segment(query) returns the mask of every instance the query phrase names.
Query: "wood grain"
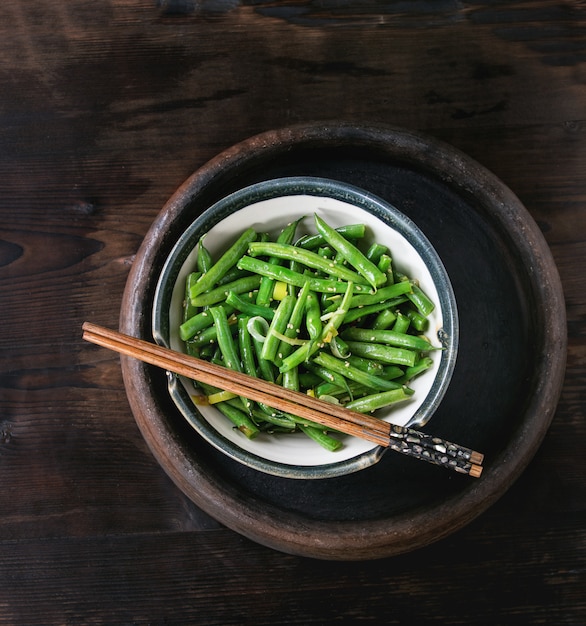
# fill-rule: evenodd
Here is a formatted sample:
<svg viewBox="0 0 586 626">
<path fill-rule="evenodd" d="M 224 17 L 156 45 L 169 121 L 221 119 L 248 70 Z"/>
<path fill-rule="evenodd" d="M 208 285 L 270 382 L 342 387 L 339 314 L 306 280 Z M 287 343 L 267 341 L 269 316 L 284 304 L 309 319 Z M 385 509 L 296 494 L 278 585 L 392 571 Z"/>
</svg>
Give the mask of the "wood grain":
<svg viewBox="0 0 586 626">
<path fill-rule="evenodd" d="M 584 558 L 576 558 L 568 547 L 568 540 L 584 542 L 584 529 L 578 516 L 570 516 L 552 531 L 546 520 L 522 515 L 526 533 L 513 540 L 507 526 L 475 524 L 459 537 L 421 550 L 416 558 L 404 556 L 390 560 L 351 564 L 308 561 L 263 549 L 224 529 L 211 533 L 177 533 L 71 539 L 66 552 L 59 541 L 29 541 L 5 546 L 2 556 L 7 566 L 18 566 L 27 555 L 30 567 L 13 572 L 9 599 L 0 617 L 0 624 L 25 624 L 68 623 L 83 615 L 87 623 L 178 624 L 182 623 L 231 624 L 325 624 L 336 618 L 349 624 L 359 620 L 393 624 L 411 623 L 414 614 L 424 623 L 453 625 L 476 621 L 493 624 L 524 624 L 526 620 L 562 623 L 568 618 L 568 607 L 574 607 L 578 616 L 584 608 L 584 599 L 579 590 Z M 470 581 L 486 580 L 486 568 L 499 569 L 499 581 L 481 586 L 470 585 Z M 247 579 L 242 579 L 242 563 L 246 563 Z M 549 555 L 546 570 L 543 566 L 544 554 Z M 152 595 L 153 581 L 157 581 L 157 592 Z M 46 582 L 48 574 L 56 583 Z"/>
<path fill-rule="evenodd" d="M 586 246 L 584 233 L 586 185 L 586 9 L 580 0 L 495 3 L 309 2 L 138 0 L 21 0 L 0 5 L 0 405 L 0 623 L 14 625 L 83 623 L 252 624 L 355 622 L 442 624 L 582 624 L 585 616 L 585 460 L 583 455 L 586 371 Z M 80 328 L 85 318 L 115 328 L 127 276 L 141 241 L 166 200 L 195 169 L 234 143 L 272 128 L 323 119 L 387 123 L 424 131 L 463 150 L 493 171 L 519 196 L 543 231 L 560 272 L 566 299 L 569 338 L 567 378 L 553 423 L 536 458 L 512 489 L 474 523 L 440 543 L 407 556 L 356 565 L 316 563 L 260 547 L 223 528 L 187 500 L 159 468 L 135 425 L 122 384 L 119 359 L 82 343 Z"/>
</svg>

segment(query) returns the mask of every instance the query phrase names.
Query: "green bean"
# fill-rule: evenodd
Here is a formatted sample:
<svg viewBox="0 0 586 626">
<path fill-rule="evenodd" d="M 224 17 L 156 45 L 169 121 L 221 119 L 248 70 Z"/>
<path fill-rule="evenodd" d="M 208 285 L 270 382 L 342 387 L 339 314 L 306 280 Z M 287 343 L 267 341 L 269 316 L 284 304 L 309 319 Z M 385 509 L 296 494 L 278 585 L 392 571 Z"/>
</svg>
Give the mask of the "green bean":
<svg viewBox="0 0 586 626">
<path fill-rule="evenodd" d="M 252 407 L 250 414 L 259 422 L 264 422 L 283 429 L 283 432 L 292 432 L 293 429 L 311 428 L 320 430 L 323 434 L 323 443 L 327 449 L 338 449 L 340 442 L 337 443 L 325 433 L 324 427 L 302 417 L 282 412 L 274 409 L 266 405 L 260 403 L 257 407 Z M 241 408 L 237 403 L 237 399 L 233 399 L 217 404 L 228 405 L 236 409 L 235 422 L 241 422 L 248 423 L 243 417 Z M 321 439 L 319 436 L 316 440 Z"/>
<path fill-rule="evenodd" d="M 302 287 L 305 282 L 309 281 L 311 290 L 323 293 L 344 293 L 348 284 L 341 280 L 334 280 L 308 276 L 294 271 L 282 266 L 274 265 L 256 258 L 244 256 L 238 262 L 238 267 L 262 276 L 267 276 L 276 280 L 299 287 Z M 370 287 L 365 285 L 355 285 L 356 291 L 370 293 Z"/>
<path fill-rule="evenodd" d="M 387 253 L 388 249 L 385 245 L 375 242 L 367 249 L 365 256 L 373 263 L 378 264 L 381 257 Z"/>
<path fill-rule="evenodd" d="M 297 295 L 293 309 L 288 323 L 284 332 L 284 338 L 291 340 L 297 340 L 300 334 L 301 326 L 304 316 L 306 306 L 307 298 L 310 292 L 309 287 L 309 283 L 306 283 Z M 281 383 L 284 388 L 290 389 L 299 390 L 299 372 L 297 366 L 283 373 Z M 293 344 L 288 341 L 282 340 L 277 351 L 277 355 L 279 362 L 290 354 L 293 349 Z"/>
<path fill-rule="evenodd" d="M 277 243 L 291 244 L 295 238 L 295 234 L 299 224 L 303 219 L 302 217 L 289 223 L 280 233 L 277 238 Z"/>
<path fill-rule="evenodd" d="M 391 309 L 387 308 L 380 311 L 377 315 L 372 324 L 372 329 L 388 329 L 393 325 L 397 318 L 396 313 Z"/>
<path fill-rule="evenodd" d="M 385 283 L 386 277 L 359 249 L 341 235 L 315 213 L 314 219 L 318 232 L 331 246 L 342 254 L 346 261 L 356 269 L 368 282 L 375 289 Z"/>
<path fill-rule="evenodd" d="M 295 262 L 311 268 L 320 271 L 329 276 L 333 276 L 339 279 L 353 282 L 361 284 L 369 284 L 361 275 L 338 263 L 333 260 L 329 260 L 320 255 L 309 250 L 290 245 L 267 242 L 252 242 L 248 248 L 249 255 L 253 257 L 268 255 L 277 258 Z"/>
<path fill-rule="evenodd" d="M 414 365 L 418 354 L 412 350 L 379 344 L 365 342 L 351 341 L 347 341 L 352 354 L 378 360 L 384 363 L 403 365 L 409 367 Z"/>
<path fill-rule="evenodd" d="M 238 316 L 238 344 L 243 371 L 250 376 L 259 377 L 259 369 L 257 366 L 257 353 L 252 335 L 248 331 L 248 323 L 251 317 L 244 315 Z M 264 416 L 274 414 L 274 410 L 258 401 L 258 411 Z M 247 407 L 249 412 L 256 416 L 255 405 L 251 403 L 252 406 Z M 272 423 L 281 426 L 285 425 L 284 421 L 278 421 L 267 419 Z M 290 424 L 292 420 L 287 420 Z"/>
<path fill-rule="evenodd" d="M 344 405 L 348 401 L 354 397 L 350 395 L 349 391 L 333 383 L 323 381 L 312 389 L 312 395 L 317 398 L 327 400 L 335 397 L 339 404 Z"/>
<path fill-rule="evenodd" d="M 226 402 L 220 402 L 214 405 L 219 410 L 233 423 L 235 427 L 249 439 L 254 439 L 260 432 L 259 428 L 254 423 L 245 412 Z"/>
<path fill-rule="evenodd" d="M 412 288 L 410 283 L 397 283 L 377 289 L 376 293 L 368 294 L 359 294 L 354 296 L 350 304 L 350 308 L 355 308 L 361 306 L 366 306 L 378 303 L 395 298 L 399 296 L 405 295 L 410 293 Z"/>
<path fill-rule="evenodd" d="M 273 291 L 274 283 L 274 279 L 267 276 L 263 276 L 258 290 L 256 304 L 261 305 L 269 305 Z M 290 244 L 294 239 L 296 230 L 301 218 L 300 219 L 290 223 L 282 230 L 277 238 L 277 243 Z M 267 262 L 277 265 L 281 263 L 280 259 L 274 258 L 270 258 Z"/>
<path fill-rule="evenodd" d="M 400 388 L 370 395 L 351 401 L 346 404 L 346 408 L 361 413 L 368 413 L 395 403 L 409 399 L 412 394 L 408 393 L 402 386 Z"/>
<path fill-rule="evenodd" d="M 410 324 L 410 319 L 405 315 L 399 311 L 396 314 L 396 319 L 392 330 L 399 333 L 406 333 L 409 328 Z"/>
<path fill-rule="evenodd" d="M 274 285 L 274 279 L 267 276 L 263 276 L 259 284 L 259 288 L 257 292 L 256 304 L 259 306 L 266 306 L 268 307 L 271 301 Z"/>
<path fill-rule="evenodd" d="M 357 240 L 363 238 L 367 229 L 364 224 L 360 223 L 361 224 L 353 224 L 339 227 L 335 229 L 339 234 L 348 239 Z M 320 233 L 312 235 L 307 235 L 301 238 L 297 243 L 298 246 L 308 249 L 313 249 L 317 248 L 326 242 Z"/>
<path fill-rule="evenodd" d="M 276 363 L 277 351 L 281 341 L 281 337 L 285 330 L 291 316 L 296 299 L 291 296 L 287 295 L 279 304 L 276 310 L 273 320 L 272 320 L 260 355 L 262 359 L 269 360 Z"/>
<path fill-rule="evenodd" d="M 301 325 L 303 321 L 309 295 L 311 294 L 309 283 L 306 283 L 301 289 L 296 296 L 295 303 L 288 323 L 284 333 L 285 337 L 289 339 L 296 339 L 299 337 L 301 330 Z M 282 351 L 289 351 L 293 344 L 290 342 L 282 341 L 280 349 Z"/>
<path fill-rule="evenodd" d="M 201 275 L 201 272 L 191 272 L 187 277 L 185 284 L 185 291 L 183 305 L 183 322 L 185 322 L 195 315 L 197 314 L 197 307 L 193 306 L 190 299 L 189 295 L 189 291 L 192 284 L 196 282 Z"/>
<path fill-rule="evenodd" d="M 257 232 L 252 228 L 247 228 L 220 258 L 217 262 L 204 273 L 196 284 L 192 288 L 190 292 L 190 296 L 193 301 L 197 296 L 213 288 L 220 278 L 225 275 L 228 270 L 232 268 L 246 251 L 249 243 L 257 238 Z"/>
<path fill-rule="evenodd" d="M 217 330 L 214 324 L 199 332 L 188 341 L 192 347 L 198 348 L 202 348 L 207 345 L 213 344 L 217 344 Z M 235 335 L 237 331 L 237 325 L 229 325 L 230 331 Z"/>
<path fill-rule="evenodd" d="M 298 426 L 301 431 L 313 440 L 320 444 L 321 446 L 330 451 L 334 452 L 342 447 L 342 442 L 328 435 L 323 429 L 323 427 L 313 426 L 308 426 L 300 424 Z"/>
<path fill-rule="evenodd" d="M 420 332 L 423 332 L 428 328 L 429 322 L 427 318 L 417 311 L 410 309 L 405 310 L 405 314 L 409 319 L 413 328 Z"/>
<path fill-rule="evenodd" d="M 331 259 L 335 258 L 336 254 L 336 251 L 334 250 L 329 246 L 320 246 L 318 249 L 317 254 L 325 259 L 331 260 Z"/>
<path fill-rule="evenodd" d="M 221 307 L 211 307 L 209 311 L 213 318 L 217 336 L 217 341 L 226 367 L 233 370 L 240 372 L 241 368 L 240 362 L 232 334 L 228 322 L 225 310 Z"/>
<path fill-rule="evenodd" d="M 324 382 L 315 388 L 315 393 L 319 399 L 323 396 L 328 396 L 337 398 L 339 402 L 345 406 L 347 402 L 373 393 L 372 388 L 349 380 L 346 387 L 341 387 L 333 384 Z"/>
<path fill-rule="evenodd" d="M 195 314 L 179 326 L 179 333 L 180 337 L 183 341 L 187 341 L 193 337 L 199 332 L 213 325 L 213 318 L 207 309 Z M 234 307 L 224 303 L 216 305 L 224 309 L 227 315 L 230 315 L 235 310 Z"/>
<path fill-rule="evenodd" d="M 337 309 L 331 313 L 329 318 L 322 332 L 322 342 L 329 343 L 334 336 L 338 334 L 338 330 L 344 321 L 349 309 L 350 303 L 352 299 L 355 287 L 353 283 L 349 282 L 343 298 Z"/>
<path fill-rule="evenodd" d="M 400 282 L 409 282 L 411 285 L 411 291 L 408 295 L 408 297 L 418 310 L 424 317 L 428 317 L 433 312 L 435 305 L 433 302 L 414 280 L 409 280 L 405 275 L 399 275 Z"/>
<path fill-rule="evenodd" d="M 252 336 L 252 341 L 256 356 L 258 371 L 261 378 L 270 382 L 275 382 L 276 378 L 276 369 L 274 365 L 271 361 L 262 358 L 261 355 L 264 343 Z"/>
<path fill-rule="evenodd" d="M 305 325 L 311 341 L 317 341 L 321 335 L 323 327 L 321 319 L 321 311 L 318 298 L 313 291 L 310 291 L 307 296 L 306 301 Z"/>
<path fill-rule="evenodd" d="M 301 387 L 305 390 L 309 390 L 322 382 L 321 378 L 316 375 L 305 368 L 301 368 L 299 374 L 299 382 Z"/>
<path fill-rule="evenodd" d="M 423 291 L 418 285 L 414 284 L 412 286 L 412 294 L 410 294 L 409 298 L 417 308 L 422 315 L 426 317 L 430 315 L 434 311 L 435 305 L 427 295 Z"/>
<path fill-rule="evenodd" d="M 325 381 L 320 379 L 320 381 L 312 387 L 315 396 L 319 398 L 323 396 L 327 396 L 347 398 L 351 398 L 350 386 L 353 384 L 352 381 L 346 381 L 346 385 L 337 385 L 336 383 Z"/>
<path fill-rule="evenodd" d="M 233 331 L 228 323 L 226 313 L 222 307 L 217 306 L 209 309 L 210 313 L 214 320 L 214 326 L 216 330 L 218 346 L 222 357 L 223 366 L 227 368 L 238 372 L 242 371 L 240 356 L 233 335 Z M 241 396 L 240 400 L 244 408 L 247 410 L 251 407 L 251 401 Z"/>
<path fill-rule="evenodd" d="M 214 305 L 223 302 L 230 291 L 239 294 L 253 291 L 258 288 L 260 281 L 260 276 L 256 275 L 251 275 L 239 279 L 201 294 L 194 296 L 192 291 L 190 292 L 191 302 L 194 306 L 202 307 Z"/>
<path fill-rule="evenodd" d="M 307 363 L 305 366 L 309 371 L 314 373 L 324 381 L 345 389 L 349 391 L 347 379 L 339 373 L 313 362 L 311 363 Z"/>
<path fill-rule="evenodd" d="M 319 251 L 328 264 L 331 264 L 348 269 L 343 258 L 339 253 L 329 246 L 322 246 Z M 320 309 L 327 306 L 328 300 L 331 296 L 326 292 L 320 294 Z M 318 274 L 322 277 L 337 280 L 339 277 L 331 273 L 322 271 Z M 364 284 L 363 276 L 359 278 L 359 284 Z"/>
<path fill-rule="evenodd" d="M 300 390 L 299 381 L 299 371 L 298 366 L 290 369 L 286 372 L 281 375 L 280 383 L 283 388 L 298 391 Z"/>
<path fill-rule="evenodd" d="M 411 367 L 406 368 L 404 374 L 401 379 L 404 382 L 408 382 L 433 366 L 433 360 L 427 356 L 423 357 L 418 361 Z"/>
<path fill-rule="evenodd" d="M 407 348 L 418 351 L 427 351 L 435 349 L 426 338 L 399 332 L 392 330 L 369 329 L 365 328 L 350 327 L 343 332 L 342 336 L 346 339 L 387 344 L 388 345 Z"/>
<path fill-rule="evenodd" d="M 340 358 L 346 358 L 350 355 L 350 351 L 348 346 L 344 339 L 338 334 L 332 337 L 330 344 L 330 349 L 334 355 Z"/>
<path fill-rule="evenodd" d="M 224 286 L 233 282 L 239 279 L 247 277 L 249 273 L 236 267 L 233 267 L 227 271 L 225 275 L 218 280 L 216 284 L 216 287 Z"/>
<path fill-rule="evenodd" d="M 251 317 L 259 316 L 269 321 L 273 319 L 275 312 L 275 310 L 268 306 L 255 304 L 250 298 L 244 298 L 232 291 L 229 291 L 226 297 L 226 303 L 232 306 L 234 310 L 237 310 Z"/>
<path fill-rule="evenodd" d="M 378 261 L 377 266 L 381 272 L 383 272 L 387 278 L 386 283 L 392 283 L 394 282 L 392 266 L 392 260 L 389 255 L 383 254 Z"/>
<path fill-rule="evenodd" d="M 185 342 L 186 353 L 191 356 L 194 356 L 200 358 L 206 358 L 203 352 L 203 348 L 192 344 L 189 340 Z"/>
<path fill-rule="evenodd" d="M 225 365 L 222 357 L 220 348 L 216 345 L 214 350 L 210 358 L 210 362 L 214 363 L 221 366 Z M 235 335 L 237 331 L 237 325 L 230 325 L 230 329 L 231 329 Z"/>
<path fill-rule="evenodd" d="M 401 386 L 397 383 L 364 371 L 350 365 L 349 361 L 340 360 L 325 352 L 319 352 L 313 358 L 313 362 L 354 381 L 369 387 L 377 391 L 395 389 Z"/>
<path fill-rule="evenodd" d="M 201 275 L 208 271 L 213 266 L 213 260 L 211 255 L 207 248 L 204 245 L 204 240 L 206 235 L 205 234 L 198 240 L 197 253 L 197 261 L 196 259 L 197 268 Z"/>
<path fill-rule="evenodd" d="M 242 315 L 238 317 L 238 345 L 243 371 L 250 376 L 258 377 L 258 373 L 254 348 L 252 341 L 252 337 L 248 331 L 247 325 L 250 318 L 246 315 Z"/>
<path fill-rule="evenodd" d="M 309 341 L 283 359 L 279 369 L 279 371 L 283 374 L 289 370 L 298 366 L 305 362 L 319 347 L 319 342 Z"/>
<path fill-rule="evenodd" d="M 384 372 L 384 368 L 383 364 L 374 360 L 365 358 L 366 357 L 360 357 L 356 355 L 350 354 L 346 359 L 351 365 L 366 372 L 374 374 L 385 377 L 387 376 L 383 376 Z M 402 375 L 403 371 L 399 370 Z"/>
<path fill-rule="evenodd" d="M 392 299 L 391 301 L 387 300 L 378 303 L 365 306 L 359 306 L 354 308 L 350 308 L 345 318 L 345 324 L 348 324 L 360 319 L 364 318 L 374 313 L 377 313 L 381 311 L 387 311 L 389 307 L 394 307 L 407 300 L 403 297 Z M 390 312 L 393 317 L 395 313 Z"/>
<path fill-rule="evenodd" d="M 263 421 L 281 428 L 284 428 L 291 432 L 296 429 L 296 422 L 288 415 L 274 410 L 269 407 L 265 407 L 266 410 L 256 407 L 252 409 L 252 414 L 255 419 L 259 421 Z"/>
<path fill-rule="evenodd" d="M 383 365 L 383 371 L 381 375 L 384 378 L 391 380 L 393 379 L 396 380 L 400 378 L 404 375 L 404 371 L 401 366 L 395 365 Z"/>
</svg>

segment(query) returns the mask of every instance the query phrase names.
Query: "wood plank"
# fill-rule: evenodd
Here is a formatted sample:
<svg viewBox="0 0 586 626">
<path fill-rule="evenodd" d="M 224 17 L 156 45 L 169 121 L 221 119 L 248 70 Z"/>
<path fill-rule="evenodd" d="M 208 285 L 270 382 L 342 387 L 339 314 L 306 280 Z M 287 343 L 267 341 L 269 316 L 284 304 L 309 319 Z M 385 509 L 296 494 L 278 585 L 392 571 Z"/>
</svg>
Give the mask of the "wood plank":
<svg viewBox="0 0 586 626">
<path fill-rule="evenodd" d="M 586 613 L 584 571 L 584 385 L 586 380 L 584 203 L 586 192 L 586 10 L 583 2 L 551 0 L 455 3 L 259 1 L 125 0 L 21 0 L 0 5 L 0 420 L 0 624 L 95 623 L 140 624 L 253 624 L 353 622 L 439 624 L 580 624 Z M 464 530 L 417 553 L 373 563 L 321 563 L 273 552 L 226 530 L 188 501 L 164 474 L 142 440 L 127 404 L 118 358 L 82 343 L 80 330 L 85 318 L 115 328 L 126 277 L 140 243 L 164 202 L 193 171 L 221 151 L 252 134 L 294 123 L 329 119 L 392 124 L 425 131 L 460 148 L 497 174 L 523 201 L 542 230 L 558 265 L 567 301 L 569 341 L 567 378 L 554 421 L 533 463 L 500 501 Z"/>
<path fill-rule="evenodd" d="M 585 611 L 586 599 L 580 592 L 585 562 L 583 554 L 570 549 L 568 539 L 578 547 L 586 541 L 583 514 L 579 513 L 552 528 L 548 516 L 519 515 L 516 521 L 507 520 L 503 525 L 479 521 L 457 535 L 411 555 L 362 563 L 329 563 L 280 554 L 252 543 L 226 530 L 199 533 L 176 533 L 68 540 L 4 542 L 0 547 L 1 565 L 8 573 L 0 590 L 0 624 L 116 623 L 139 624 L 187 623 L 216 624 L 319 624 L 384 619 L 386 623 L 458 624 L 483 622 L 494 624 L 565 623 L 568 605 Z M 485 570 L 498 569 L 498 579 L 489 586 L 471 586 L 469 581 L 482 580 Z"/>
</svg>

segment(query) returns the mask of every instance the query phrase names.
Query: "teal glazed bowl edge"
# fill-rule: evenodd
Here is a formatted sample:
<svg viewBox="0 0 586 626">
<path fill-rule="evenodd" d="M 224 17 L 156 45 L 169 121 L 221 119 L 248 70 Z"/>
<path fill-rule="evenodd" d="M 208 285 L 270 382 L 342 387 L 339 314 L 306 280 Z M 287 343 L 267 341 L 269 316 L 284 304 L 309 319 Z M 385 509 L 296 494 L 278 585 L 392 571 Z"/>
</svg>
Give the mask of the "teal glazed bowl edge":
<svg viewBox="0 0 586 626">
<path fill-rule="evenodd" d="M 429 272 L 437 297 L 436 305 L 440 321 L 433 331 L 442 348 L 431 385 L 417 408 L 404 424 L 414 428 L 422 427 L 430 421 L 441 402 L 450 383 L 457 359 L 459 335 L 458 314 L 456 300 L 448 274 L 438 254 L 422 230 L 397 208 L 388 202 L 356 186 L 325 178 L 298 176 L 273 179 L 248 186 L 232 193 L 215 203 L 193 220 L 174 245 L 164 264 L 155 289 L 152 318 L 153 337 L 158 344 L 174 349 L 183 350 L 176 333 L 179 299 L 182 303 L 181 281 L 196 252 L 196 246 L 201 237 L 214 229 L 221 233 L 223 223 L 255 205 L 290 197 L 309 198 L 338 201 L 356 209 L 356 223 L 365 214 L 393 231 L 410 245 Z M 240 444 L 213 426 L 194 403 L 189 392 L 190 382 L 168 372 L 168 389 L 174 403 L 187 421 L 207 442 L 234 460 L 261 472 L 292 479 L 323 479 L 357 472 L 378 462 L 387 449 L 373 444 L 351 456 L 338 461 L 335 452 L 333 461 L 320 460 L 314 463 L 304 455 L 303 463 L 266 456 L 258 446 L 253 450 L 246 448 L 247 442 Z M 262 224 L 268 215 L 262 215 L 258 220 Z M 318 445 L 308 440 L 308 445 Z"/>
</svg>

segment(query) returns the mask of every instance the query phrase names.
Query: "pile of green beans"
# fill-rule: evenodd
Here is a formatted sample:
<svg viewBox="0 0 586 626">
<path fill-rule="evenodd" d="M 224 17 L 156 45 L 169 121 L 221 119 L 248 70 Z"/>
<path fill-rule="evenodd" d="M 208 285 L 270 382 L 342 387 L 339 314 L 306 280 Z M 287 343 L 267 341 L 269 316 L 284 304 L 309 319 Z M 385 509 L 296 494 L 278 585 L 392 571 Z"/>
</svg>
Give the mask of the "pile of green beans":
<svg viewBox="0 0 586 626">
<path fill-rule="evenodd" d="M 238 371 L 366 413 L 408 400 L 415 393 L 409 386 L 410 381 L 431 367 L 430 352 L 434 349 L 425 334 L 434 304 L 419 286 L 415 278 L 406 276 L 397 271 L 391 251 L 381 243 L 366 245 L 366 228 L 361 223 L 334 229 L 315 213 L 315 235 L 296 235 L 301 219 L 287 225 L 273 242 L 267 234 L 248 228 L 215 260 L 205 247 L 205 234 L 197 244 L 197 262 L 186 279 L 183 320 L 178 332 L 188 353 Z M 212 404 L 249 439 L 261 433 L 303 433 L 329 450 L 338 450 L 342 440 L 315 423 L 209 386 L 198 384 L 203 393 L 193 398 L 196 403 Z"/>
</svg>

